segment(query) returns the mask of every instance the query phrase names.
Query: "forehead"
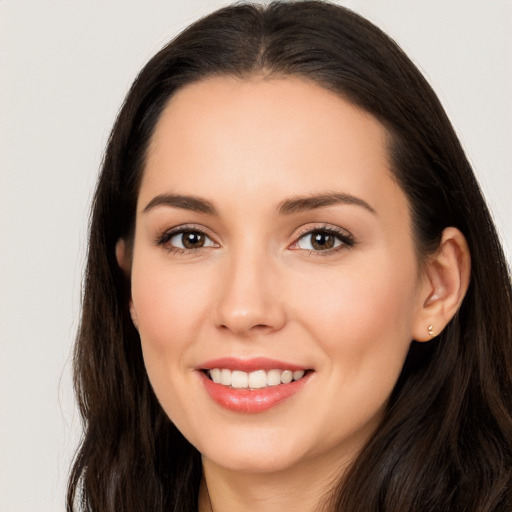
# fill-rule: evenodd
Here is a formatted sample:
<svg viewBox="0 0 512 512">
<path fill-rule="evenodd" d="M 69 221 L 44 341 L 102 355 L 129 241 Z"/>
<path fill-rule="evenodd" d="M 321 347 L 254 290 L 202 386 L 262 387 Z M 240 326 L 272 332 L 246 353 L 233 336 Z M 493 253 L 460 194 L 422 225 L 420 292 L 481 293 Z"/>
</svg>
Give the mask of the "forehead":
<svg viewBox="0 0 512 512">
<path fill-rule="evenodd" d="M 261 192 L 266 200 L 279 200 L 279 195 L 299 195 L 341 190 L 346 193 L 365 196 L 378 204 L 387 188 L 393 194 L 403 195 L 395 184 L 388 160 L 388 133 L 380 122 L 340 96 L 313 83 L 297 78 L 253 78 L 244 80 L 227 77 L 215 77 L 184 87 L 173 96 L 162 113 L 149 146 L 140 194 L 142 200 L 148 201 L 153 196 L 163 192 L 229 195 L 243 199 L 256 198 Z"/>
</svg>

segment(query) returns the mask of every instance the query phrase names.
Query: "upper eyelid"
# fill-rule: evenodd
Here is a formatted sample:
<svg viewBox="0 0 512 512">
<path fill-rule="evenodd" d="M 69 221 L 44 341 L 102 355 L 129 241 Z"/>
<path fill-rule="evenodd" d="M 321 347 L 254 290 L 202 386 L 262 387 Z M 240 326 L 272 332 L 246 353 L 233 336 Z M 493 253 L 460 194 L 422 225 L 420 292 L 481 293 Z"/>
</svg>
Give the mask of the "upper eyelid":
<svg viewBox="0 0 512 512">
<path fill-rule="evenodd" d="M 314 226 L 308 225 L 303 226 L 297 231 L 296 229 L 294 236 L 295 240 L 296 240 L 303 236 L 311 233 L 317 231 L 324 231 L 336 234 L 348 238 L 353 239 L 353 235 L 346 229 L 338 226 L 327 224 L 312 225 Z"/>
<path fill-rule="evenodd" d="M 182 224 L 160 231 L 161 235 L 170 234 L 174 234 L 186 231 L 196 231 L 206 235 L 210 237 L 210 230 L 204 226 L 199 225 L 195 224 Z"/>
<path fill-rule="evenodd" d="M 157 244 L 160 244 L 164 238 L 168 240 L 174 236 L 181 233 L 189 231 L 201 233 L 213 241 L 213 242 L 218 243 L 215 238 L 206 227 L 202 226 L 195 225 L 189 224 L 183 224 L 157 232 L 155 239 Z"/>
</svg>

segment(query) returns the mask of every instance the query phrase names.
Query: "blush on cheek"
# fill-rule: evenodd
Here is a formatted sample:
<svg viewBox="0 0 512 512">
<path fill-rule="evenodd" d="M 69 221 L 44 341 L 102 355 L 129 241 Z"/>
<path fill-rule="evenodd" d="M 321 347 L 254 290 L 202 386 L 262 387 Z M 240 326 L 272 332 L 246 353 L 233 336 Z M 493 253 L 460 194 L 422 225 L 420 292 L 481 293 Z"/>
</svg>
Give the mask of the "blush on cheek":
<svg viewBox="0 0 512 512">
<path fill-rule="evenodd" d="M 162 279 L 153 279 L 150 277 L 140 284 L 136 279 L 132 280 L 132 299 L 139 326 L 139 331 L 146 344 L 150 344 L 163 350 L 167 347 L 173 338 L 180 339 L 179 332 L 187 327 L 187 321 L 193 317 L 194 302 L 187 293 L 176 293 L 177 287 L 173 284 L 167 283 Z M 173 336 L 174 332 L 179 336 Z"/>
<path fill-rule="evenodd" d="M 364 277 L 345 273 L 339 280 L 319 281 L 317 286 L 306 286 L 310 294 L 298 293 L 297 311 L 301 312 L 301 322 L 307 323 L 309 329 L 320 333 L 319 343 L 323 345 L 332 345 L 330 349 L 358 359 L 368 350 L 375 350 L 377 356 L 387 346 L 391 353 L 396 353 L 396 347 L 404 347 L 398 351 L 401 355 L 410 342 L 411 320 L 411 309 L 414 303 L 414 298 L 411 291 L 414 287 L 407 287 L 395 282 L 388 275 L 369 271 Z M 408 289 L 408 293 L 399 294 L 402 289 Z"/>
</svg>

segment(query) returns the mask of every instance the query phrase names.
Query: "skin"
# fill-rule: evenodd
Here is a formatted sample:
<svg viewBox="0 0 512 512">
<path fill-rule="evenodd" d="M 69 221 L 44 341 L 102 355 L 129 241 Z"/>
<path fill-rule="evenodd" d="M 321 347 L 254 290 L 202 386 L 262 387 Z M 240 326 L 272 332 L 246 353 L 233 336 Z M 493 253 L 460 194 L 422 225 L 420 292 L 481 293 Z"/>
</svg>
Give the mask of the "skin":
<svg viewBox="0 0 512 512">
<path fill-rule="evenodd" d="M 445 231 L 439 253 L 419 263 L 412 234 L 408 200 L 393 178 L 386 148 L 387 132 L 377 120 L 330 91 L 297 78 L 210 78 L 180 90 L 170 101 L 158 123 L 149 148 L 138 200 L 133 255 L 125 254 L 123 240 L 117 244 L 118 263 L 131 274 L 132 293 L 131 314 L 140 335 L 148 375 L 162 407 L 188 440 L 202 453 L 205 480 L 200 493 L 200 510 L 245 511 L 318 510 L 318 505 L 376 428 L 399 374 L 412 339 L 426 342 L 430 323 L 437 334 L 459 308 L 469 277 L 469 259 L 463 236 L 452 227 Z M 214 402 L 204 390 L 197 368 L 206 360 L 227 356 L 246 358 L 262 356 L 300 365 L 313 371 L 306 385 L 295 395 L 263 413 L 247 414 L 226 410 Z M 284 213 L 278 209 L 288 200 L 337 193 L 357 200 Z M 162 193 L 198 197 L 214 206 L 216 215 L 170 204 L 148 205 Z M 180 249 L 181 235 L 162 238 L 167 231 L 181 226 L 206 233 L 206 244 L 203 248 Z M 339 246 L 329 250 L 314 250 L 308 231 L 326 228 L 340 232 Z"/>
</svg>

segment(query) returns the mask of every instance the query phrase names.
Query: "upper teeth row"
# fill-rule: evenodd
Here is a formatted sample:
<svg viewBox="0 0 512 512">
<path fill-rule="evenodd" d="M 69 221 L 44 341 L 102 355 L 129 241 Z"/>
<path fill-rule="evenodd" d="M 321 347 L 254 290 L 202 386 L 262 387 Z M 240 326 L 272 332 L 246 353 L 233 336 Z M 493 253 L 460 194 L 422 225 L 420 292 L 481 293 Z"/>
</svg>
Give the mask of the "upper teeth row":
<svg viewBox="0 0 512 512">
<path fill-rule="evenodd" d="M 256 389 L 263 388 L 267 386 L 272 386 L 289 383 L 293 380 L 298 380 L 303 377 L 305 372 L 301 370 L 295 371 L 274 369 L 267 371 L 263 370 L 259 370 L 248 373 L 243 371 L 215 368 L 208 371 L 213 382 L 235 388 L 249 388 Z"/>
</svg>

